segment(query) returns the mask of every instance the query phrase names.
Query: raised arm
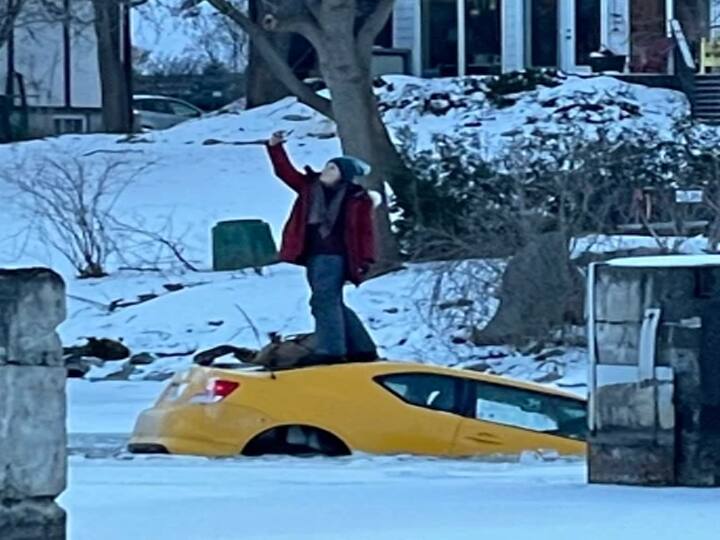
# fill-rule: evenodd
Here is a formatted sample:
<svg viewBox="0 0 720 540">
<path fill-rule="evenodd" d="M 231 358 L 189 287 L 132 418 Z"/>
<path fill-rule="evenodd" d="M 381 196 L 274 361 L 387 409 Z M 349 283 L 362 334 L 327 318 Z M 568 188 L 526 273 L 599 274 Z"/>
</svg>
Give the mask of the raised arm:
<svg viewBox="0 0 720 540">
<path fill-rule="evenodd" d="M 306 176 L 295 168 L 292 164 L 284 148 L 282 135 L 275 133 L 266 145 L 271 162 L 276 176 L 288 185 L 292 189 L 297 192 L 301 192 L 307 181 Z"/>
</svg>

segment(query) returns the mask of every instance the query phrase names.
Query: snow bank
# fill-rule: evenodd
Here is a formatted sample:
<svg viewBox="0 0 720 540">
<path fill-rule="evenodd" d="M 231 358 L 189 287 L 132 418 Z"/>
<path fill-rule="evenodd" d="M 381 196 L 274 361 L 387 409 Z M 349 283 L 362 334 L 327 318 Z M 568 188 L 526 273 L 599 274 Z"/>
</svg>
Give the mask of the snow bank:
<svg viewBox="0 0 720 540">
<path fill-rule="evenodd" d="M 121 266 L 161 266 L 163 273 L 118 272 L 103 280 L 75 281 L 73 268 L 51 247 L 47 231 L 39 233 L 38 225 L 21 210 L 19 194 L 0 181 L 0 266 L 50 265 L 69 280 L 70 317 L 60 330 L 65 343 L 72 344 L 89 335 L 123 338 L 134 352 L 150 351 L 173 355 L 142 371 L 168 371 L 188 365 L 190 352 L 226 342 L 254 348 L 265 341 L 267 331 L 302 332 L 311 328 L 302 270 L 286 266 L 271 267 L 263 276 L 239 273 L 210 274 L 210 228 L 224 219 L 259 218 L 268 222 L 277 240 L 295 194 L 273 177 L 262 141 L 278 128 L 293 132 L 287 147 L 296 165 L 318 167 L 341 151 L 332 123 L 293 99 L 287 99 L 248 112 L 232 109 L 182 124 L 172 129 L 128 138 L 108 135 L 67 136 L 0 147 L 0 161 L 9 168 L 25 165 L 25 172 L 48 157 L 61 160 L 73 157 L 88 163 L 116 160 L 144 170 L 117 201 L 117 218 L 172 238 L 182 246 L 184 256 L 204 272 L 183 274 L 177 261 L 155 246 L 133 245 L 108 262 L 112 271 Z M 435 134 L 461 132 L 473 134 L 481 151 L 499 156 L 519 136 L 547 136 L 581 129 L 589 133 L 599 125 L 616 130 L 634 130 L 646 137 L 649 129 L 661 137 L 673 137 L 675 121 L 688 117 L 687 103 L 680 93 L 631 85 L 606 77 L 564 79 L 557 85 L 509 96 L 499 108 L 485 78 L 423 80 L 406 77 L 386 77 L 387 84 L 376 91 L 392 135 L 408 128 L 417 134 L 420 144 L 430 145 Z M 582 353 L 571 352 L 567 361 L 544 360 L 537 363 L 503 348 L 477 349 L 466 345 L 470 327 L 460 310 L 447 309 L 439 322 L 429 315 L 433 306 L 445 300 L 436 294 L 433 267 L 413 266 L 406 271 L 379 279 L 349 292 L 349 301 L 371 328 L 386 355 L 448 364 L 484 362 L 492 369 L 526 378 L 548 377 L 578 383 L 583 364 Z M 151 302 L 109 312 L 110 302 L 149 293 L 161 295 Z M 496 302 L 491 292 L 474 299 L 479 311 L 490 317 Z M 717 130 L 702 127 L 708 145 L 717 140 Z M 162 285 L 177 282 L 185 289 L 170 294 Z M 575 249 L 598 249 L 595 241 Z M 437 113 L 450 102 L 453 106 L 444 113 Z"/>
</svg>

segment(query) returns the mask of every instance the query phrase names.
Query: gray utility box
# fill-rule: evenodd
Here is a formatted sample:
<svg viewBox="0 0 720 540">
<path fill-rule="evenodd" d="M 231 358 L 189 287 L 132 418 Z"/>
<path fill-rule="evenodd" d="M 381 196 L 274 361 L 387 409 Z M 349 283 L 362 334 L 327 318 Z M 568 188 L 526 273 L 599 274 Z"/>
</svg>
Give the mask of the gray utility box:
<svg viewBox="0 0 720 540">
<path fill-rule="evenodd" d="M 589 481 L 595 483 L 670 486 L 720 486 L 720 256 L 669 256 L 620 259 L 592 265 L 588 277 L 588 331 L 590 356 L 589 439 Z"/>
</svg>

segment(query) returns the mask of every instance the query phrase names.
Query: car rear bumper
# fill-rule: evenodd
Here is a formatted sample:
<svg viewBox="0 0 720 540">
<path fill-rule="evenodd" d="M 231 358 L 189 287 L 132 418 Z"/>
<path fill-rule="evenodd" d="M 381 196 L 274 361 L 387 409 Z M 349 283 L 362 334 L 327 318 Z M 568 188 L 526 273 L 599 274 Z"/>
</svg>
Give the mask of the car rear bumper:
<svg viewBox="0 0 720 540">
<path fill-rule="evenodd" d="M 218 457 L 239 455 L 247 442 L 264 420 L 250 410 L 218 404 L 208 405 L 184 404 L 175 406 L 154 407 L 141 413 L 136 422 L 135 428 L 127 446 L 129 452 L 141 454 L 180 454 Z"/>
</svg>

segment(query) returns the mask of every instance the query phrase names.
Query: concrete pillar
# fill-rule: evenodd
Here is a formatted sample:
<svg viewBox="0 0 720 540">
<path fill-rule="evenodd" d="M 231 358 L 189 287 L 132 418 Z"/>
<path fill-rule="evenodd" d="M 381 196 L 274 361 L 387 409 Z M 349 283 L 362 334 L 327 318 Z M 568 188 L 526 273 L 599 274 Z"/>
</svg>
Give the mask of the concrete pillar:
<svg viewBox="0 0 720 540">
<path fill-rule="evenodd" d="M 60 276 L 50 270 L 49 269 L 0 270 L 0 539 L 5 540 L 65 540 L 65 513 L 54 501 L 65 490 L 67 469 L 66 440 L 66 406 L 65 393 L 66 371 L 63 363 L 62 348 L 55 328 L 65 319 L 65 286 Z"/>
<path fill-rule="evenodd" d="M 643 485 L 720 486 L 720 320 L 720 256 L 686 257 L 688 256 L 621 259 L 592 266 L 589 281 L 590 396 L 589 475 L 591 482 Z"/>
</svg>

